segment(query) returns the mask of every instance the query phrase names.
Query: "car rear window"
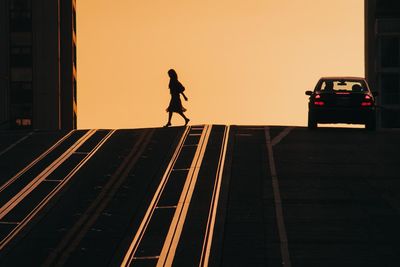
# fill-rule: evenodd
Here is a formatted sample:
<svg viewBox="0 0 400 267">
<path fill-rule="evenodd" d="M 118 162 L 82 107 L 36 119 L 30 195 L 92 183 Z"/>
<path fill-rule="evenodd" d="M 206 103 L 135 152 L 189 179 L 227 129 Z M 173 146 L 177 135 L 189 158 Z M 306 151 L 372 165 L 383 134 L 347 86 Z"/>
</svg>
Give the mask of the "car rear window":
<svg viewBox="0 0 400 267">
<path fill-rule="evenodd" d="M 339 91 L 358 92 L 367 92 L 368 90 L 366 86 L 363 81 L 357 81 L 337 80 L 322 80 L 317 88 L 318 91 L 322 91 L 326 92 L 333 91 Z"/>
</svg>

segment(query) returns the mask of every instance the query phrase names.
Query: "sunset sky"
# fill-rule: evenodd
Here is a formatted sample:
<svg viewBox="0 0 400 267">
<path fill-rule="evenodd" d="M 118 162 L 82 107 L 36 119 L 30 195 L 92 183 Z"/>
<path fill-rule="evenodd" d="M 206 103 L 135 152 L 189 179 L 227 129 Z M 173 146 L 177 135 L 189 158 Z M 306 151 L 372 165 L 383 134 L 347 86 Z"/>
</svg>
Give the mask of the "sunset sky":
<svg viewBox="0 0 400 267">
<path fill-rule="evenodd" d="M 126 128 L 159 127 L 167 122 L 166 108 L 169 102 L 168 69 L 173 68 L 177 71 L 179 79 L 186 88 L 187 102 L 182 100 L 192 124 L 201 124 L 306 125 L 307 101 L 304 91 L 313 88 L 319 77 L 340 75 L 353 76 L 364 76 L 364 13 L 363 0 L 191 0 L 162 0 L 146 1 L 124 0 L 111 1 L 101 0 L 77 0 L 78 78 L 78 128 Z M 185 121 L 178 115 L 174 115 L 172 125 L 182 125 Z"/>
</svg>

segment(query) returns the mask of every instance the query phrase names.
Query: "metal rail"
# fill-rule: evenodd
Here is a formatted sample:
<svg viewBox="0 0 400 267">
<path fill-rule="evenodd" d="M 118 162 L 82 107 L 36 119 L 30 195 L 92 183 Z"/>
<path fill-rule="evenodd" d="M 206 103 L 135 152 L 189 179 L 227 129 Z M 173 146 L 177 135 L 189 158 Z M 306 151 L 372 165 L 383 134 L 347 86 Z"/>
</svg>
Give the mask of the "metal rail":
<svg viewBox="0 0 400 267">
<path fill-rule="evenodd" d="M 0 208 L 0 220 L 2 219 L 15 207 L 29 194 L 35 189 L 37 188 L 39 184 L 43 182 L 48 176 L 64 162 L 85 142 L 97 131 L 93 130 L 90 130 L 83 136 L 79 140 L 60 156 L 55 160 L 38 175 L 32 180 L 21 190 L 16 194 L 5 204 Z"/>
<path fill-rule="evenodd" d="M 144 217 L 142 220 L 138 230 L 135 235 L 129 247 L 121 264 L 121 266 L 130 266 L 130 265 L 134 259 L 135 254 L 143 237 L 150 222 L 152 216 L 154 212 L 161 197 L 161 195 L 168 181 L 176 161 L 182 149 L 184 143 L 190 131 L 189 125 L 185 130 L 169 163 L 157 189 L 146 212 Z"/>
<path fill-rule="evenodd" d="M 40 161 L 53 151 L 62 143 L 68 138 L 76 131 L 74 130 L 72 131 L 71 131 L 43 153 L 29 164 L 16 174 L 12 177 L 0 187 L 0 193 L 3 191 L 22 176 L 25 173 L 38 163 Z"/>
<path fill-rule="evenodd" d="M 70 180 L 86 163 L 105 143 L 113 134 L 116 130 L 113 130 L 103 137 L 91 151 L 87 153 L 83 159 L 62 179 L 57 181 L 58 183 L 53 190 L 49 193 L 34 207 L 29 211 L 21 221 L 12 223 L 16 225 L 0 242 L 0 251 L 23 230 L 26 225 L 46 206 L 49 202 Z M 80 148 L 97 130 L 91 130 L 82 137 L 64 153 L 58 158 L 36 177 L 32 182 L 19 192 L 5 205 L 1 209 L 0 218 L 3 218 L 7 214 L 30 193 L 41 183 L 56 169 L 70 156 Z"/>
<path fill-rule="evenodd" d="M 196 183 L 201 165 L 206 149 L 211 131 L 211 126 L 206 125 L 204 128 L 200 137 L 199 145 L 198 146 L 188 173 L 184 186 L 177 206 L 165 241 L 160 255 L 156 266 L 172 266 L 175 254 L 180 238 L 188 210 Z"/>
<path fill-rule="evenodd" d="M 227 148 L 230 130 L 230 126 L 226 126 L 224 132 L 223 140 L 222 142 L 218 164 L 214 185 L 210 207 L 209 211 L 205 236 L 203 243 L 199 266 L 203 266 L 207 267 L 209 264 L 209 260 L 212 246 L 212 242 L 214 234 L 214 229 L 216 220 L 218 204 L 219 202 L 222 180 L 224 170 Z"/>
<path fill-rule="evenodd" d="M 144 152 L 152 137 L 155 130 L 153 129 L 143 131 L 129 153 L 104 187 L 103 189 L 97 197 L 82 215 L 78 221 L 64 236 L 60 244 L 51 252 L 42 266 L 63 266 L 70 254 L 76 247 L 110 202 L 115 195 L 118 189 L 128 176 L 130 171 Z"/>
</svg>

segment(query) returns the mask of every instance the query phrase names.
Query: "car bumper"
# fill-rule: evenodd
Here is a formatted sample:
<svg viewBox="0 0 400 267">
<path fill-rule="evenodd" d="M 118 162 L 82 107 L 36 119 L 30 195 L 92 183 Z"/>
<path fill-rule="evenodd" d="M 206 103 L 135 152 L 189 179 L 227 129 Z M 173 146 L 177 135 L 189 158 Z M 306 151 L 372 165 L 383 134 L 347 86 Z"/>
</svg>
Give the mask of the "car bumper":
<svg viewBox="0 0 400 267">
<path fill-rule="evenodd" d="M 375 118 L 375 108 L 340 108 L 318 107 L 316 108 L 310 108 L 310 112 L 312 112 L 316 121 L 319 123 L 344 123 L 363 124 Z"/>
</svg>

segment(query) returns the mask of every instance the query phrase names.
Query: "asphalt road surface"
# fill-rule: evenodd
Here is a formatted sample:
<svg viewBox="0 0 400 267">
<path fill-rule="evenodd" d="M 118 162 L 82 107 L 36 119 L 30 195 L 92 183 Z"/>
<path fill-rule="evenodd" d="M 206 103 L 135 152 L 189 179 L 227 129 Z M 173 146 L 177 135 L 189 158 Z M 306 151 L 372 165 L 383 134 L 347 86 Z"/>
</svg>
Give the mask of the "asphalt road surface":
<svg viewBox="0 0 400 267">
<path fill-rule="evenodd" d="M 123 130 L 78 130 L 69 132 L 21 131 L 0 132 L 0 266 L 400 266 L 400 130 L 369 131 L 351 128 L 321 128 L 312 131 L 298 127 L 199 125 L 197 126 Z"/>
</svg>

